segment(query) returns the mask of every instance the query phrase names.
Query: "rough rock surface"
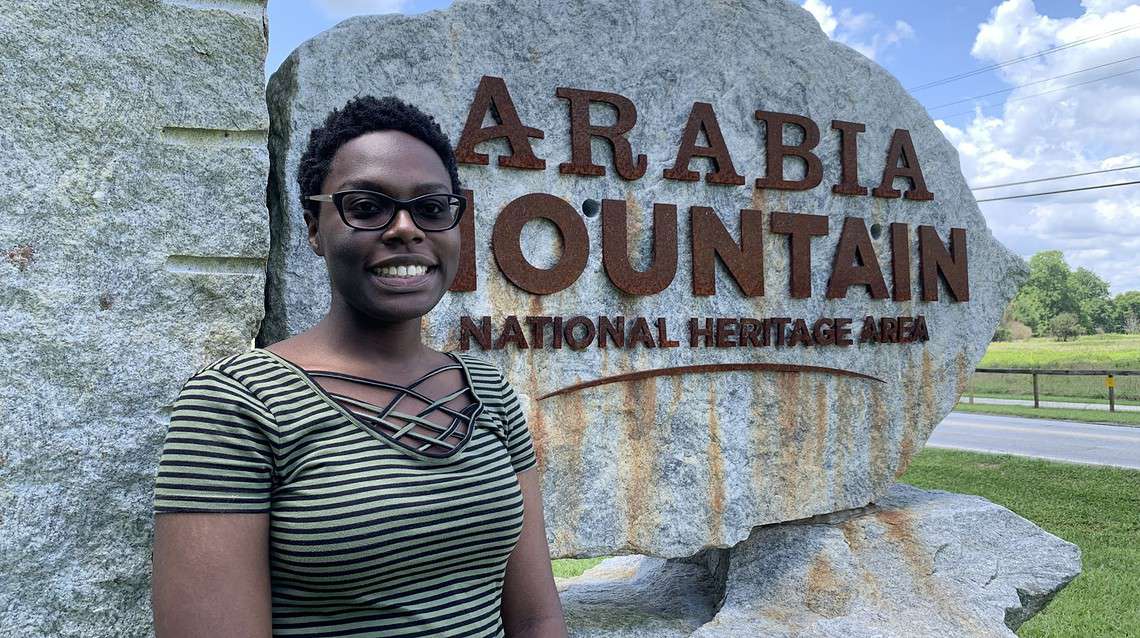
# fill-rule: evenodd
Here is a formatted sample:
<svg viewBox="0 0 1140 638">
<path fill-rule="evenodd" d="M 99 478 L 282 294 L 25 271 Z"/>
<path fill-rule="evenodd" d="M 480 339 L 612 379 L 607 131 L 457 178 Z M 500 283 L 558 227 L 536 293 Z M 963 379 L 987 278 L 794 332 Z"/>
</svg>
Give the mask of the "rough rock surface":
<svg viewBox="0 0 1140 638">
<path fill-rule="evenodd" d="M 262 315 L 268 235 L 264 185 L 268 167 L 263 70 L 266 43 L 261 2 L 129 1 L 83 3 L 49 0 L 4 3 L 0 16 L 0 74 L 10 89 L 0 123 L 5 180 L 0 229 L 0 350 L 4 355 L 0 384 L 0 635 L 14 638 L 150 636 L 151 499 L 159 446 L 167 425 L 168 407 L 185 379 L 210 360 L 248 347 Z"/>
<path fill-rule="evenodd" d="M 436 347 L 457 348 L 459 316 L 492 316 L 497 327 L 507 315 L 664 317 L 681 348 L 569 349 L 506 348 L 482 353 L 501 367 L 529 401 L 530 422 L 540 454 L 549 538 L 556 557 L 633 553 L 678 557 L 741 542 L 755 526 L 863 506 L 885 491 L 958 397 L 1025 271 L 1024 263 L 993 239 L 961 174 L 956 152 L 916 101 L 883 69 L 854 51 L 829 40 L 806 10 L 782 0 L 631 1 L 460 0 L 447 10 L 415 15 L 352 18 L 300 46 L 270 81 L 273 243 L 267 316 L 260 339 L 268 343 L 311 327 L 327 309 L 325 266 L 305 242 L 294 172 L 310 129 L 352 96 L 396 94 L 429 110 L 456 142 L 482 75 L 504 78 L 521 120 L 546 135 L 531 141 L 546 170 L 503 169 L 494 158 L 509 152 L 503 139 L 478 145 L 491 158 L 489 166 L 461 166 L 461 179 L 475 192 L 477 291 L 450 294 L 423 324 Z M 678 205 L 679 264 L 671 287 L 653 296 L 619 294 L 602 268 L 600 217 L 586 218 L 591 253 L 582 276 L 567 289 L 543 297 L 524 292 L 501 275 L 489 247 L 494 221 L 505 204 L 526 193 L 549 193 L 572 203 L 608 198 L 628 201 L 631 260 L 636 269 L 650 263 L 652 202 Z M 858 328 L 865 317 L 925 316 L 931 338 L 924 343 L 778 348 L 689 348 L 686 334 L 688 317 L 851 317 Z M 844 217 L 862 217 L 868 227 L 904 222 L 911 227 L 911 301 L 871 300 L 864 286 L 853 286 L 843 300 L 824 296 Z M 627 96 L 637 107 L 637 125 L 628 136 L 636 152 L 648 155 L 648 171 L 639 181 L 617 177 L 608 145 L 594 139 L 593 158 L 607 170 L 604 178 L 563 175 L 557 165 L 570 159 L 568 103 L 554 96 L 557 86 L 607 91 Z M 711 206 L 735 238 L 742 207 L 763 211 L 765 296 L 744 297 L 723 266 L 717 266 L 716 295 L 695 297 L 691 289 L 688 207 Z M 839 135 L 829 129 L 832 119 L 865 123 L 858 150 L 860 184 L 873 188 L 880 179 L 892 130 L 909 130 L 934 202 L 834 195 L 830 186 L 839 182 Z M 820 125 L 823 183 L 808 191 L 755 190 L 752 182 L 765 173 L 763 128 L 753 116 L 757 109 L 804 115 Z M 743 187 L 662 179 L 673 163 L 682 131 L 695 101 L 712 103 Z M 968 228 L 969 302 L 953 302 L 942 284 L 938 302 L 920 301 L 916 226 L 933 225 L 945 243 L 952 227 Z M 812 240 L 812 296 L 790 299 L 788 237 L 767 232 L 771 210 L 827 215 L 831 233 Z M 605 385 L 544 399 L 544 394 L 578 382 L 626 373 L 698 364 L 759 362 L 835 368 L 873 376 L 882 382 L 818 372 L 745 371 L 664 376 Z M 538 268 L 558 260 L 557 232 L 537 222 L 522 231 L 523 254 Z M 872 242 L 886 281 L 892 285 L 890 233 L 882 232 Z M 613 122 L 613 111 L 597 106 L 594 122 Z M 801 177 L 801 163 L 787 160 L 786 177 Z M 709 162 L 697 158 L 690 166 L 703 174 Z"/>
<path fill-rule="evenodd" d="M 702 638 L 871 638 L 911 638 L 915 636 L 1013 637 L 1017 627 L 1035 613 L 1080 572 L 1080 549 L 1046 532 L 1008 510 L 979 497 L 924 490 L 898 484 L 879 502 L 863 510 L 819 520 L 771 525 L 756 529 L 748 540 L 729 550 L 726 582 L 709 582 L 708 572 L 682 561 L 627 557 L 606 561 L 575 579 L 563 582 L 560 587 L 573 635 L 593 638 L 671 636 Z M 708 603 L 707 593 L 720 586 L 726 593 L 715 617 L 690 635 L 677 623 L 660 632 L 656 627 L 659 610 L 664 608 L 689 621 L 701 617 L 690 612 Z M 639 583 L 656 582 L 665 595 L 659 600 L 645 601 Z M 597 591 L 610 593 L 603 602 Z M 608 626 L 597 618 L 614 619 Z"/>
<path fill-rule="evenodd" d="M 685 637 L 713 618 L 716 610 L 715 587 L 713 577 L 703 564 L 642 556 L 620 556 L 607 559 L 575 578 L 559 579 L 557 583 L 571 637 L 605 636 L 609 638 L 630 638 L 653 637 L 658 638 Z"/>
</svg>

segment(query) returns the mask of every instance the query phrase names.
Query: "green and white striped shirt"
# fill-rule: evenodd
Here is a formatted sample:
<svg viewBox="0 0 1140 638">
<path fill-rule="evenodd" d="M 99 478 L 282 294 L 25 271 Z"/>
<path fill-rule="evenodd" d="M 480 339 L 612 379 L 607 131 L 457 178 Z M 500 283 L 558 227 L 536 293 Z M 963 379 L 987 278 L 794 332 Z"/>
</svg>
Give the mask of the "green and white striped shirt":
<svg viewBox="0 0 1140 638">
<path fill-rule="evenodd" d="M 465 447 L 446 459 L 420 455 L 391 442 L 348 413 L 301 370 L 267 350 L 256 349 L 212 362 L 189 379 L 175 402 L 155 481 L 154 512 L 268 512 L 274 636 L 339 637 L 422 636 L 504 636 L 499 609 L 506 563 L 522 529 L 523 505 L 516 474 L 536 465 L 532 440 L 517 396 L 495 366 L 466 354 L 458 355 L 484 408 Z"/>
</svg>

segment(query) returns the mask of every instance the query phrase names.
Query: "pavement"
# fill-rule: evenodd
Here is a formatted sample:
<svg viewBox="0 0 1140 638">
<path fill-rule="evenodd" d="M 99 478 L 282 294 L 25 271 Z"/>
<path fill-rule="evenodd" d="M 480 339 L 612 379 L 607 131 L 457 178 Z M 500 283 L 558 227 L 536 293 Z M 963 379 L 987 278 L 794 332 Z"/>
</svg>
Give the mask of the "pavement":
<svg viewBox="0 0 1140 638">
<path fill-rule="evenodd" d="M 1055 401 L 1039 401 L 1039 407 L 1046 408 L 1057 408 L 1080 409 L 1108 411 L 1109 407 L 1107 402 L 1101 403 L 1061 402 Z M 975 397 L 972 402 L 978 404 L 1011 405 L 1033 407 L 1032 400 Z M 1117 404 L 1114 410 L 1128 412 L 1140 412 L 1140 405 L 1123 405 Z M 968 396 L 963 395 L 961 402 L 970 403 Z"/>
<path fill-rule="evenodd" d="M 1007 454 L 1086 464 L 1113 466 L 1140 470 L 1140 427 L 1116 426 L 979 414 L 952 412 L 936 427 L 927 443 L 929 447 L 958 449 L 981 452 Z"/>
</svg>

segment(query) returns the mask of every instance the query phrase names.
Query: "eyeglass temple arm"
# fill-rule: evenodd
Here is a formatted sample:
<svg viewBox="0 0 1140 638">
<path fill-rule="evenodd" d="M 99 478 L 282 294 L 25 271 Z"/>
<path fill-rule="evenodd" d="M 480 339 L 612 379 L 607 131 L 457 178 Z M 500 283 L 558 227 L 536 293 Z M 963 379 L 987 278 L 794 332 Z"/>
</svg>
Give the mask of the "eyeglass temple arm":
<svg viewBox="0 0 1140 638">
<path fill-rule="evenodd" d="M 311 201 L 324 202 L 332 202 L 333 200 L 332 195 L 324 194 L 319 195 L 307 196 L 304 199 Z"/>
</svg>

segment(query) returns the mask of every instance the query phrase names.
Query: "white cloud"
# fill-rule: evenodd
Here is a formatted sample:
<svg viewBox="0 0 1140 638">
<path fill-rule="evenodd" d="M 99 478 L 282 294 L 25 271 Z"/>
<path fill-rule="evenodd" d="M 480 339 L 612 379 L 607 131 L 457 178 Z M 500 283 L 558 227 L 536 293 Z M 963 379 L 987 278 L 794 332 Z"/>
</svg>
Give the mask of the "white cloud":
<svg viewBox="0 0 1140 638">
<path fill-rule="evenodd" d="M 1140 127 L 1135 124 L 1140 108 L 1140 72 L 1034 97 L 1027 96 L 1137 68 L 1134 62 L 1125 62 L 1059 80 L 1012 91 L 1000 107 L 977 106 L 970 118 L 950 117 L 937 123 L 959 151 L 967 181 L 977 186 L 1140 164 Z M 996 236 L 1023 257 L 1044 249 L 1062 249 L 1071 267 L 1087 267 L 1108 280 L 1114 292 L 1140 288 L 1140 187 L 1120 188 L 979 204 Z M 971 53 L 985 63 L 995 63 L 1074 42 L 1140 22 L 1140 4 L 1107 0 L 1085 0 L 1081 17 L 1057 19 L 1039 13 L 1031 0 L 1006 0 L 992 10 L 988 21 L 980 25 Z M 1127 31 L 999 69 L 1000 77 L 1010 85 L 1018 85 L 1140 55 L 1140 30 Z M 1140 179 L 1140 169 L 977 192 L 979 198 L 1048 191 Z"/>
<path fill-rule="evenodd" d="M 906 21 L 898 20 L 892 25 L 883 25 L 872 13 L 857 13 L 848 8 L 841 9 L 837 14 L 831 6 L 822 0 L 803 0 L 802 7 L 814 16 L 826 35 L 855 49 L 869 58 L 874 59 L 886 49 L 914 36 L 913 28 Z"/>
<path fill-rule="evenodd" d="M 804 0 L 802 7 L 816 18 L 825 34 L 833 38 L 838 24 L 834 16 L 832 8 L 821 0 Z"/>
<path fill-rule="evenodd" d="M 397 13 L 402 12 L 407 9 L 410 4 L 410 0 L 316 0 L 316 4 L 329 16 L 335 18 L 343 18 L 358 15 Z"/>
</svg>

